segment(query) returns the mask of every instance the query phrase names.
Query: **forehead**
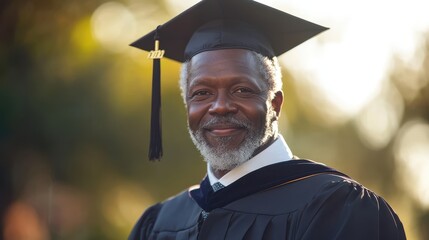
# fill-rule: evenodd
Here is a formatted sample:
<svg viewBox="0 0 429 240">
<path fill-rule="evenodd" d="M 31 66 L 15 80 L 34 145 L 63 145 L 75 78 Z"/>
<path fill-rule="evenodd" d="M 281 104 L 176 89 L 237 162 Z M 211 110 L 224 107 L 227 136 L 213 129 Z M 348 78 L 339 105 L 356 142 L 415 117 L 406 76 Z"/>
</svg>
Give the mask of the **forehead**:
<svg viewBox="0 0 429 240">
<path fill-rule="evenodd" d="M 196 55 L 191 59 L 190 66 L 190 79 L 203 77 L 216 78 L 228 77 L 229 76 L 233 77 L 239 75 L 245 75 L 254 78 L 260 78 L 259 70 L 255 54 L 249 50 L 239 49 L 222 49 L 224 50 L 209 51 L 203 52 Z"/>
</svg>

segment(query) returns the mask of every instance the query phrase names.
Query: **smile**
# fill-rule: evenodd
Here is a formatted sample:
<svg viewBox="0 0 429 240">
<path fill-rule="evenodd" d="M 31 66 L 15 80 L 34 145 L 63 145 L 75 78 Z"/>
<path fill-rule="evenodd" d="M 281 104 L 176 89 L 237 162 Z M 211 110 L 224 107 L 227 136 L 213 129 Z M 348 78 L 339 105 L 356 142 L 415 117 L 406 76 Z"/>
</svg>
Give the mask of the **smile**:
<svg viewBox="0 0 429 240">
<path fill-rule="evenodd" d="M 241 133 L 245 130 L 245 128 L 241 126 L 229 124 L 224 124 L 220 125 L 215 125 L 205 128 L 205 130 L 213 136 L 220 137 L 229 136 Z"/>
</svg>

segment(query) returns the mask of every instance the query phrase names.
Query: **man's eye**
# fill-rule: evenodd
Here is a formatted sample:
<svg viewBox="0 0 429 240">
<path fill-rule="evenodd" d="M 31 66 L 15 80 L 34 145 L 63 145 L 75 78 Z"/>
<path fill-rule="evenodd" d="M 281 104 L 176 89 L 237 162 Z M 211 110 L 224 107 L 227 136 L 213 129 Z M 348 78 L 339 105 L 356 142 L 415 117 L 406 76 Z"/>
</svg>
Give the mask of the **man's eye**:
<svg viewBox="0 0 429 240">
<path fill-rule="evenodd" d="M 197 97 L 206 96 L 210 94 L 209 91 L 203 90 L 199 91 L 197 91 L 191 94 L 191 98 Z"/>
<path fill-rule="evenodd" d="M 234 91 L 237 93 L 252 93 L 253 91 L 251 89 L 247 88 L 238 88 L 238 89 Z"/>
</svg>

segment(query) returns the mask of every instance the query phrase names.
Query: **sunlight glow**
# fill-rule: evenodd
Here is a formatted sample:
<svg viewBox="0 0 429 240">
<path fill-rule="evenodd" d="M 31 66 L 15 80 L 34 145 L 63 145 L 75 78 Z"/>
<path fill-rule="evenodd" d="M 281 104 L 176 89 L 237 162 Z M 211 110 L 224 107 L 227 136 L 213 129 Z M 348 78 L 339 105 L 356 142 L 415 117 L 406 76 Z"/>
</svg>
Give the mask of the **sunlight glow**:
<svg viewBox="0 0 429 240">
<path fill-rule="evenodd" d="M 406 62 L 413 62 L 417 46 L 419 46 L 420 34 L 429 29 L 429 15 L 424 9 L 429 9 L 429 2 L 420 0 L 404 1 L 390 1 L 386 0 L 376 1 L 365 0 L 351 3 L 338 0 L 323 1 L 309 0 L 291 0 L 282 4 L 278 0 L 276 7 L 296 15 L 332 28 L 318 37 L 302 44 L 306 46 L 298 47 L 281 57 L 287 68 L 291 69 L 298 82 L 307 81 L 320 90 L 334 109 L 349 117 L 353 117 L 380 92 L 381 86 L 391 65 L 391 59 L 395 56 Z"/>
<path fill-rule="evenodd" d="M 399 173 L 402 177 L 402 182 L 407 190 L 417 199 L 418 199 L 423 206 L 429 207 L 429 130 L 429 124 L 422 120 L 417 120 L 406 123 L 405 125 L 401 130 L 395 143 L 395 157 L 398 163 L 400 171 Z"/>
<path fill-rule="evenodd" d="M 383 89 L 385 89 L 383 93 L 364 108 L 356 117 L 355 125 L 360 138 L 367 146 L 373 149 L 380 149 L 386 146 L 395 135 L 401 122 L 404 110 L 404 103 L 399 92 L 392 86 Z"/>
<path fill-rule="evenodd" d="M 118 53 L 129 49 L 129 45 L 134 39 L 136 35 L 136 29 L 137 23 L 134 16 L 128 8 L 119 2 L 108 2 L 99 6 L 94 12 L 91 19 L 92 27 L 92 31 L 95 37 L 103 47 L 112 52 Z"/>
</svg>

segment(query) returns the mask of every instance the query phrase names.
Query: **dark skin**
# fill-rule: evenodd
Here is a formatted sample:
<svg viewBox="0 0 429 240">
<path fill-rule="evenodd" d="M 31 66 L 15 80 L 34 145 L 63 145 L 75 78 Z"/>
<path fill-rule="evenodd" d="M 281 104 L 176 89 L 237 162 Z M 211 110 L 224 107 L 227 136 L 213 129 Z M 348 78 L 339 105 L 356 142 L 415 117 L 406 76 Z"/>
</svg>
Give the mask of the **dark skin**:
<svg viewBox="0 0 429 240">
<path fill-rule="evenodd" d="M 217 143 L 216 138 L 228 136 L 231 138 L 229 146 L 233 149 L 238 147 L 247 136 L 248 130 L 229 124 L 220 124 L 207 128 L 202 128 L 201 125 L 214 116 L 232 114 L 238 119 L 250 121 L 255 129 L 260 129 L 264 128 L 267 115 L 267 110 L 270 104 L 276 113 L 270 121 L 272 122 L 278 119 L 283 101 L 283 91 L 277 91 L 272 99 L 268 99 L 268 95 L 267 84 L 258 71 L 257 63 L 254 57 L 250 51 L 241 49 L 226 49 L 224 50 L 209 51 L 198 54 L 191 59 L 191 76 L 189 77 L 188 88 L 186 95 L 189 127 L 193 132 L 198 129 L 202 129 L 204 138 L 210 146 L 216 147 Z M 263 150 L 271 144 L 275 139 L 271 137 L 252 154 L 255 155 Z M 219 179 L 229 171 L 217 171 L 212 169 L 215 176 Z"/>
</svg>

